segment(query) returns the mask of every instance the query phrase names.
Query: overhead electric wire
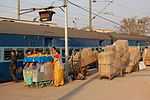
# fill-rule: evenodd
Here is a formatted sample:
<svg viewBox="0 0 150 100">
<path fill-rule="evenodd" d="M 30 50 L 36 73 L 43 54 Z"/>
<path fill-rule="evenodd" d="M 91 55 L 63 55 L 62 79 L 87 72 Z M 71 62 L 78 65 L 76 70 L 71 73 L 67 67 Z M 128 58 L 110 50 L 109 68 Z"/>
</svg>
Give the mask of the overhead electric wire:
<svg viewBox="0 0 150 100">
<path fill-rule="evenodd" d="M 104 6 L 104 8 L 100 10 L 101 11 L 96 14 L 98 14 L 102 13 L 108 6 L 111 6 L 109 5 L 113 2 L 109 2 L 108 4 Z M 91 20 L 94 20 L 95 19 L 97 15 L 93 16 Z"/>
<path fill-rule="evenodd" d="M 120 26 L 121 24 L 108 18 L 106 18 L 97 14 L 98 13 L 92 12 L 92 14 L 96 15 L 98 17 L 103 19 L 112 23 Z M 69 0 L 68 1 L 70 4 L 75 6 L 87 12 L 89 12 L 89 10 L 79 5 L 74 3 Z"/>
<path fill-rule="evenodd" d="M 2 8 L 12 9 L 7 11 L 1 12 L 1 14 L 3 13 L 7 14 L 5 13 L 8 13 L 10 17 L 12 14 L 16 13 L 16 7 L 9 6 L 0 4 L 1 9 Z M 34 17 L 31 15 L 24 15 L 28 17 Z M 5 10 L 6 10 L 7 9 L 5 9 Z M 13 15 L 13 16 L 14 16 L 15 15 Z"/>
<path fill-rule="evenodd" d="M 121 25 L 117 22 L 112 20 L 113 19 L 106 18 L 102 16 L 101 16 L 98 14 L 94 12 L 93 13 L 94 15 L 105 20 L 117 25 Z M 77 7 L 87 12 L 89 12 L 89 10 L 77 4 L 72 2 L 69 0 L 67 1 L 72 5 Z M 14 7 L 7 7 L 10 8 L 16 8 Z M 105 6 L 104 9 L 106 9 Z M 27 14 L 26 16 L 28 16 Z M 60 1 L 61 0 L 59 0 L 59 1 Z M 32 15 L 32 17 L 33 17 L 33 16 Z"/>
<path fill-rule="evenodd" d="M 15 16 L 13 14 L 16 13 L 16 7 L 11 7 L 12 6 L 2 5 L 2 4 L 0 4 L 0 7 L 3 7 L 3 8 L 8 8 L 12 10 L 8 10 L 8 11 L 4 12 L 3 13 L 8 13 L 9 12 L 9 16 L 10 16 L 14 18 Z M 27 19 L 26 18 L 28 18 L 31 17 L 34 18 L 34 15 L 24 14 L 24 13 L 26 13 L 26 11 L 24 12 L 24 10 L 27 10 L 27 12 L 33 12 L 33 11 L 38 9 L 38 10 L 41 10 L 40 8 L 29 8 L 29 9 L 21 9 L 21 13 L 20 14 L 24 14 L 23 18 Z M 57 7 L 54 7 L 54 6 L 49 6 L 48 8 L 61 8 L 62 6 L 57 6 Z M 4 16 L 8 16 L 6 14 L 4 14 Z M 31 3 L 33 5 L 33 3 L 29 2 L 28 3 Z M 63 11 L 63 9 L 60 10 Z M 47 8 L 45 8 L 46 10 Z M 22 5 L 23 6 L 23 5 Z M 43 9 L 43 8 L 42 8 Z M 6 9 L 5 9 L 6 10 Z M 22 11 L 23 11 L 23 12 Z M 2 14 L 2 13 L 1 13 Z"/>
</svg>

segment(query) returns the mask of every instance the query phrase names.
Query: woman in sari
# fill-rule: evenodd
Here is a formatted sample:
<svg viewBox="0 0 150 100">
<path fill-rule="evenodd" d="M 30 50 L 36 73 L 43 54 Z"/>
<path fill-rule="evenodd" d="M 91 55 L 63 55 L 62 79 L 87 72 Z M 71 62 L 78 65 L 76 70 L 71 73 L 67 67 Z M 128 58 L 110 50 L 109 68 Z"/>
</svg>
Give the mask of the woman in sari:
<svg viewBox="0 0 150 100">
<path fill-rule="evenodd" d="M 64 85 L 64 70 L 63 66 L 61 62 L 61 56 L 59 51 L 54 47 L 53 46 L 53 51 L 54 63 L 53 61 L 54 67 L 54 86 L 56 86 L 56 87 Z"/>
</svg>

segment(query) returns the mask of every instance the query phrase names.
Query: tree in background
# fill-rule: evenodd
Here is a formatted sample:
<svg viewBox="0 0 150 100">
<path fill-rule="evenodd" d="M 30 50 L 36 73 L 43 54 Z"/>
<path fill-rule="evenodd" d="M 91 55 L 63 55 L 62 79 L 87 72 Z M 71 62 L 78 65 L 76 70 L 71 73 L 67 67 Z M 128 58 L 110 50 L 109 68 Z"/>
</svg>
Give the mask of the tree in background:
<svg viewBox="0 0 150 100">
<path fill-rule="evenodd" d="M 136 33 L 141 34 L 150 33 L 150 17 L 144 17 L 140 19 L 138 19 L 135 17 L 133 18 L 125 18 L 121 21 L 120 32 L 122 32 L 130 34 L 136 34 L 134 33 L 138 34 Z"/>
</svg>

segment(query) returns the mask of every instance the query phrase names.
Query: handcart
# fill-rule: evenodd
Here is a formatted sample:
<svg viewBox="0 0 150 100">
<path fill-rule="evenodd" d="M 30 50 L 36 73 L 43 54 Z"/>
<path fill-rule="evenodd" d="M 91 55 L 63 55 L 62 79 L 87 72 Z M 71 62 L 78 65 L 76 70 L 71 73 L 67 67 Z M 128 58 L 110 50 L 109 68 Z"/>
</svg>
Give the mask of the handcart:
<svg viewBox="0 0 150 100">
<path fill-rule="evenodd" d="M 50 71 L 51 73 L 50 69 L 51 71 L 50 67 L 53 67 L 49 65 L 53 65 L 50 63 L 53 61 L 53 57 L 51 56 L 39 56 L 37 57 L 25 57 L 24 59 L 24 63 L 34 63 L 35 66 L 31 67 L 27 67 L 25 66 L 23 70 L 23 74 L 25 85 L 32 87 L 44 87 L 48 86 L 52 84 L 52 79 L 50 77 Z"/>
</svg>

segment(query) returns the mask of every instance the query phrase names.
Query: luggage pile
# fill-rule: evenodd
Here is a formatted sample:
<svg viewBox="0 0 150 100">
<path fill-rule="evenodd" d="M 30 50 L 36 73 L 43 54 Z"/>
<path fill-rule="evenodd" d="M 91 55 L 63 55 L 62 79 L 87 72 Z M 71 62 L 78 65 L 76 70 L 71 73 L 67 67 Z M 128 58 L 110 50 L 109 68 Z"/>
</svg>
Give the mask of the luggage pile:
<svg viewBox="0 0 150 100">
<path fill-rule="evenodd" d="M 98 54 L 98 58 L 99 68 L 100 78 L 106 77 L 110 79 L 112 79 L 112 77 L 113 79 L 115 72 L 116 74 L 115 69 L 113 66 L 113 60 L 115 56 L 114 46 L 109 46 L 105 48 L 104 51 L 104 52 Z"/>
<path fill-rule="evenodd" d="M 97 53 L 91 50 L 93 49 L 90 48 L 85 48 L 77 52 L 74 52 L 69 60 L 69 63 L 71 67 L 70 70 L 71 68 L 71 73 L 73 77 L 73 79 L 79 79 L 81 80 L 86 78 L 87 72 L 87 66 L 92 63 L 95 63 L 97 60 Z"/>
<path fill-rule="evenodd" d="M 87 65 L 97 61 L 97 55 L 94 51 L 93 52 L 91 48 L 85 48 L 81 50 L 81 66 L 87 66 Z"/>
<path fill-rule="evenodd" d="M 143 60 L 145 65 L 148 66 L 150 65 L 150 48 L 146 48 L 144 49 Z"/>
<path fill-rule="evenodd" d="M 111 79 L 116 76 L 120 76 L 119 75 L 123 76 L 123 72 L 124 73 L 127 66 L 128 66 L 129 60 L 128 44 L 128 41 L 126 40 L 117 40 L 113 45 L 105 47 L 104 50 L 104 52 L 99 53 L 98 58 L 99 68 L 100 78 L 105 77 L 109 78 L 110 79 Z"/>
<path fill-rule="evenodd" d="M 81 61 L 80 65 L 81 63 L 80 70 L 81 74 L 78 75 L 80 76 L 83 75 L 85 80 L 86 76 L 87 76 L 87 71 L 88 67 L 87 69 L 88 65 L 98 62 L 97 61 L 97 52 L 96 52 L 90 48 L 85 48 L 81 50 L 81 56 L 80 63 Z M 79 78 L 80 78 L 81 77 L 79 77 Z"/>
</svg>

